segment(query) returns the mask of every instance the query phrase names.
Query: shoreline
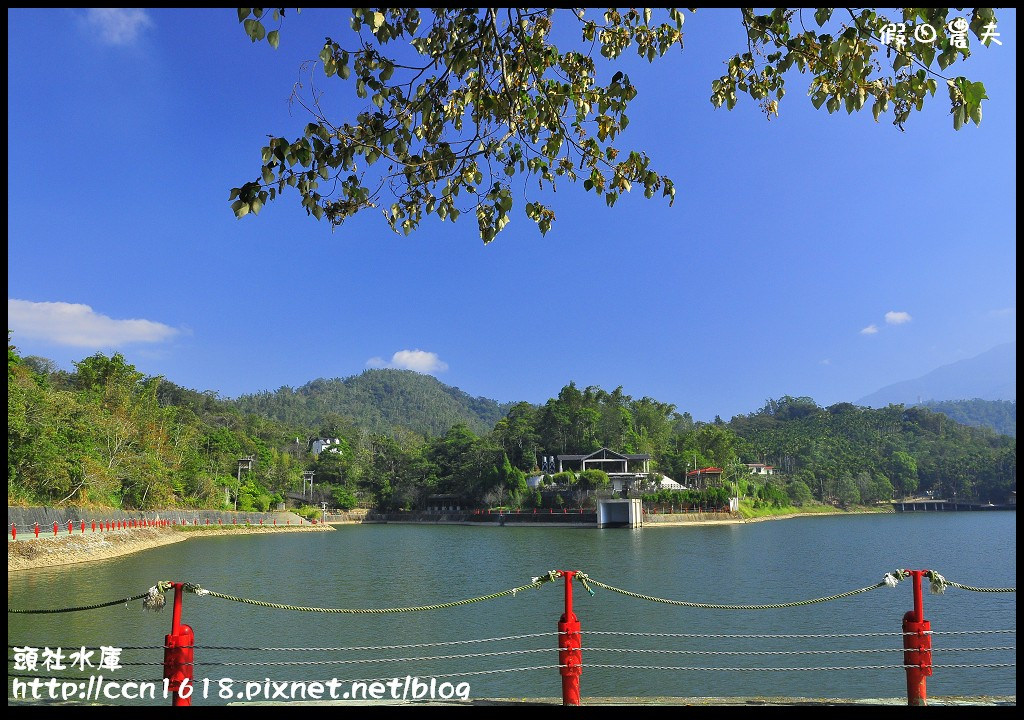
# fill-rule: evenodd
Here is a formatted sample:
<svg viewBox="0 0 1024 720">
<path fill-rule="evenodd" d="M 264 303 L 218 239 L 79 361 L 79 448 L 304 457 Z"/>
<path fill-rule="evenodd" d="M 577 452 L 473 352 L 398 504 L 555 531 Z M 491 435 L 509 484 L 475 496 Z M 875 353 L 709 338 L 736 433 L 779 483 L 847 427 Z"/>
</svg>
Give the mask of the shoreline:
<svg viewBox="0 0 1024 720">
<path fill-rule="evenodd" d="M 316 525 L 290 526 L 258 526 L 223 528 L 184 526 L 190 529 L 154 528 L 114 531 L 92 534 L 63 535 L 55 538 L 45 536 L 14 541 L 8 538 L 8 573 L 34 569 L 66 566 L 113 559 L 195 538 L 230 535 L 244 535 L 286 532 L 314 532 L 333 531 L 336 525 L 382 524 L 455 525 L 503 527 L 497 522 L 461 521 L 386 521 L 345 519 Z M 850 512 L 837 510 L 833 512 L 805 513 L 792 513 L 780 515 L 768 515 L 755 518 L 705 519 L 685 519 L 643 523 L 643 528 L 735 525 L 805 517 L 863 514 L 889 514 L 884 511 L 870 511 Z M 592 524 L 570 523 L 522 523 L 507 523 L 504 527 L 549 527 L 594 528 Z"/>
<path fill-rule="evenodd" d="M 281 532 L 321 532 L 334 530 L 330 525 L 319 524 L 298 526 L 255 526 L 226 529 L 201 527 L 197 529 L 183 530 L 171 528 L 146 528 L 52 537 L 29 538 L 13 541 L 8 536 L 8 573 L 34 569 L 74 565 L 113 559 L 195 538 L 234 535 L 267 534 Z"/>
</svg>

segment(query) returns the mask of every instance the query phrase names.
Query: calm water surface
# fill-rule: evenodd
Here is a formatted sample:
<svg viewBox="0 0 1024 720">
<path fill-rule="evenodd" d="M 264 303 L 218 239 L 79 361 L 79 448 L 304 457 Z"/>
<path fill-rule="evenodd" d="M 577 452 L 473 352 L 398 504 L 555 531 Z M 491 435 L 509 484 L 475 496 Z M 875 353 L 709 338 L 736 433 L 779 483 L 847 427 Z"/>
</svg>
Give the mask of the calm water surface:
<svg viewBox="0 0 1024 720">
<path fill-rule="evenodd" d="M 827 596 L 872 585 L 896 568 L 934 569 L 953 581 L 979 587 L 1016 587 L 1016 515 L 1012 511 L 816 517 L 728 526 L 646 528 L 641 530 L 401 525 L 340 526 L 335 532 L 198 539 L 116 560 L 9 574 L 8 608 L 84 605 L 137 594 L 162 579 L 189 581 L 226 594 L 297 605 L 359 608 L 421 605 L 467 598 L 518 586 L 551 569 L 581 569 L 602 582 L 644 594 L 699 603 L 774 604 Z M 895 668 L 822 671 L 750 669 L 898 665 L 902 660 L 900 637 L 769 639 L 726 638 L 731 634 L 899 633 L 902 614 L 912 607 L 911 583 L 907 580 L 894 589 L 885 587 L 845 599 L 790 609 L 751 611 L 692 609 L 641 601 L 599 589 L 592 598 L 576 584 L 575 606 L 584 634 L 583 696 L 774 696 L 897 697 L 905 695 L 905 673 Z M 310 648 L 302 652 L 196 650 L 197 677 L 312 680 L 382 678 L 447 674 L 471 683 L 473 697 L 529 697 L 561 695 L 556 668 L 475 675 L 470 672 L 556 664 L 554 630 L 563 605 L 561 583 L 503 598 L 446 610 L 380 616 L 295 613 L 187 595 L 183 619 L 195 629 L 198 646 Z M 9 616 L 8 645 L 77 647 L 161 645 L 171 613 L 145 613 L 134 605 L 53 616 Z M 1015 634 L 935 635 L 935 673 L 927 684 L 932 695 L 1016 695 L 1015 667 L 956 668 L 949 665 L 1015 664 L 1015 650 L 963 650 L 1015 646 Z M 1016 593 L 974 593 L 951 588 L 943 595 L 925 594 L 925 613 L 935 631 L 1016 630 Z M 548 632 L 548 637 L 428 648 L 333 652 L 324 649 L 471 640 Z M 273 665 L 285 661 L 316 662 L 451 655 L 516 650 L 542 651 L 498 656 L 393 662 Z M 158 665 L 136 665 L 112 676 L 146 679 L 161 677 Z M 160 650 L 125 650 L 122 661 L 160 663 Z M 586 635 L 587 631 L 705 635 L 699 638 Z M 598 664 L 687 669 L 597 668 Z M 779 655 L 751 654 L 810 650 L 824 653 Z M 674 651 L 687 652 L 615 652 L 598 648 Z M 213 697 L 195 704 L 224 702 Z"/>
</svg>

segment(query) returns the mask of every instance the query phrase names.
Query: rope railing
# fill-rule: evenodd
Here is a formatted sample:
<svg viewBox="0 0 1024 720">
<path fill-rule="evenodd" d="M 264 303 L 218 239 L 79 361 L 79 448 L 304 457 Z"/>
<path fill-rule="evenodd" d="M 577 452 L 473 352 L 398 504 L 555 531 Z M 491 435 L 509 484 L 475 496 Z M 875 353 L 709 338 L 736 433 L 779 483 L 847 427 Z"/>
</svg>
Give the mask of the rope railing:
<svg viewBox="0 0 1024 720">
<path fill-rule="evenodd" d="M 1015 662 L 994 662 L 994 657 L 977 657 L 981 653 L 1015 653 L 1015 645 L 994 643 L 952 647 L 932 647 L 932 637 L 982 636 L 1016 634 L 1014 629 L 992 629 L 933 631 L 923 617 L 920 582 L 926 578 L 933 592 L 942 593 L 948 588 L 987 593 L 1014 593 L 1016 588 L 982 588 L 950 581 L 935 571 L 894 570 L 876 584 L 833 595 L 781 603 L 739 605 L 676 600 L 634 592 L 605 583 L 579 571 L 550 571 L 532 579 L 529 583 L 490 594 L 446 602 L 400 607 L 366 608 L 313 607 L 246 598 L 203 588 L 194 583 L 160 581 L 145 593 L 106 602 L 65 608 L 9 609 L 8 614 L 43 614 L 88 611 L 142 600 L 144 609 L 159 610 L 165 605 L 165 592 L 175 590 L 172 632 L 162 646 L 129 645 L 121 650 L 164 650 L 164 662 L 132 658 L 121 663 L 120 668 L 162 666 L 176 704 L 190 704 L 177 694 L 179 687 L 192 683 L 195 672 L 207 673 L 213 668 L 355 667 L 369 665 L 403 664 L 405 671 L 416 663 L 458 663 L 470 665 L 539 654 L 558 653 L 559 664 L 470 670 L 430 677 L 458 677 L 559 668 L 563 683 L 563 699 L 566 704 L 579 704 L 578 681 L 582 666 L 581 653 L 624 657 L 624 663 L 587 663 L 589 669 L 696 672 L 865 671 L 901 668 L 907 672 L 909 704 L 924 704 L 923 679 L 937 669 L 1017 667 Z M 271 609 L 332 614 L 389 614 L 448 609 L 506 597 L 547 584 L 559 578 L 565 582 L 566 610 L 554 635 L 559 642 L 535 647 L 429 654 L 429 649 L 552 638 L 552 633 L 525 633 L 503 636 L 383 645 L 354 645 L 346 647 L 275 647 L 211 645 L 196 644 L 191 628 L 180 623 L 182 598 L 187 593 Z M 581 630 L 570 601 L 573 582 L 578 581 L 593 596 L 595 587 L 635 599 L 689 608 L 731 610 L 758 610 L 799 607 L 846 598 L 883 587 L 895 587 L 906 578 L 914 579 L 915 610 L 905 615 L 902 632 L 820 633 L 742 633 L 708 634 Z M 755 662 L 737 667 L 629 664 L 628 656 L 678 658 L 709 657 L 786 658 L 833 656 L 870 657 L 903 652 L 902 662 L 853 665 L 757 666 Z M 843 643 L 822 647 L 739 649 L 718 646 L 674 648 L 666 644 L 673 640 L 703 639 L 717 643 L 729 638 L 769 640 L 846 640 L 862 638 L 902 638 L 902 647 L 841 647 Z M 217 653 L 386 653 L 396 651 L 397 655 L 358 657 L 319 657 L 311 659 L 235 659 Z M 598 639 L 604 637 L 648 639 L 654 647 L 603 646 Z M 960 654 L 975 655 L 980 662 L 955 662 Z M 582 638 L 594 638 L 595 646 L 583 646 Z M 564 694 L 575 682 L 576 694 Z M 25 648 L 9 644 L 16 654 Z M 917 694 L 910 688 L 915 682 L 920 688 Z M 196 650 L 205 655 L 195 659 Z"/>
</svg>

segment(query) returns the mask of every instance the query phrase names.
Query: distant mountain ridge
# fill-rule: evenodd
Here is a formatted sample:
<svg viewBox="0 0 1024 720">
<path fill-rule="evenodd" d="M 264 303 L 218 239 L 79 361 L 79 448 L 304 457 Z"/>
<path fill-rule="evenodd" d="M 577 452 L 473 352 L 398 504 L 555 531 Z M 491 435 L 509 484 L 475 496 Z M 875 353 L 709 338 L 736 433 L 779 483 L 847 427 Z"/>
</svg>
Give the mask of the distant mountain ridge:
<svg viewBox="0 0 1024 720">
<path fill-rule="evenodd" d="M 940 367 L 918 378 L 892 384 L 858 400 L 855 404 L 873 407 L 884 407 L 890 404 L 914 405 L 930 401 L 977 400 L 1016 400 L 1016 342 L 997 346 L 977 356 Z"/>
<path fill-rule="evenodd" d="M 963 425 L 975 427 L 988 427 L 1000 434 L 1015 437 L 1016 433 L 1016 401 L 971 399 L 973 400 L 943 401 L 929 401 L 920 405 L 932 411 L 942 413 L 953 420 Z"/>
<path fill-rule="evenodd" d="M 372 432 L 389 434 L 398 426 L 429 436 L 443 435 L 455 424 L 464 423 L 478 434 L 489 432 L 513 404 L 502 404 L 488 398 L 474 397 L 455 387 L 447 385 L 433 377 L 408 370 L 390 369 L 372 369 L 348 378 L 316 379 L 298 388 L 283 387 L 275 391 L 241 396 L 231 402 L 244 412 L 253 413 L 285 422 L 312 427 L 322 424 L 328 415 L 333 414 L 349 418 L 358 426 Z"/>
</svg>

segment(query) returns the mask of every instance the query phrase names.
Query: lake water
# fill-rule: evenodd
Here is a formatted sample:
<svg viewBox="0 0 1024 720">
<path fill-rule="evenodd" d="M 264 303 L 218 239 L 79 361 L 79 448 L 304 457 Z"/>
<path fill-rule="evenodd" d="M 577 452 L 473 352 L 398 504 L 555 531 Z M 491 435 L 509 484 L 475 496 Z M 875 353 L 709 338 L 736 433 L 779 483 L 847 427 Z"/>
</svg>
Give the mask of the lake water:
<svg viewBox="0 0 1024 720">
<path fill-rule="evenodd" d="M 483 595 L 522 585 L 551 569 L 578 569 L 607 584 L 648 595 L 700 603 L 775 604 L 828 596 L 872 585 L 896 568 L 931 569 L 958 583 L 981 587 L 1016 587 L 1015 512 L 964 512 L 810 517 L 739 525 L 643 528 L 638 530 L 408 525 L 351 525 L 329 532 L 196 539 L 116 560 L 9 574 L 8 608 L 79 606 L 139 594 L 159 580 L 189 581 L 226 594 L 294 605 L 358 608 L 426 605 Z M 902 664 L 900 622 L 912 605 L 912 584 L 908 581 L 835 601 L 786 609 L 750 611 L 695 609 L 651 603 L 597 588 L 593 598 L 574 583 L 575 608 L 584 634 L 582 697 L 677 696 L 905 697 L 905 673 L 898 668 L 813 671 L 764 669 Z M 186 594 L 183 619 L 195 629 L 197 677 L 220 679 L 344 680 L 445 674 L 470 683 L 472 697 L 560 697 L 559 671 L 552 668 L 469 675 L 478 672 L 556 664 L 554 631 L 563 603 L 562 581 L 507 597 L 444 610 L 393 615 L 329 615 L 268 609 Z M 925 614 L 935 633 L 934 676 L 928 680 L 929 695 L 1016 695 L 1015 650 L 964 650 L 1015 645 L 1015 634 L 940 634 L 984 630 L 1016 630 L 1016 593 L 979 593 L 950 588 L 942 595 L 924 594 Z M 170 611 L 144 614 L 137 603 L 79 613 L 43 616 L 9 615 L 8 645 L 44 647 L 160 646 L 170 624 Z M 545 637 L 393 650 L 332 652 L 323 648 L 431 643 L 537 634 Z M 322 662 L 507 652 L 540 651 L 469 658 L 272 666 L 285 661 Z M 724 637 L 739 634 L 812 634 L 889 633 L 885 637 L 768 639 Z M 160 678 L 159 665 L 137 665 L 106 677 Z M 122 662 L 161 663 L 161 650 L 123 650 Z M 205 650 L 203 646 L 312 648 L 302 652 Z M 701 635 L 706 637 L 657 637 L 587 634 L 594 631 Z M 597 664 L 689 669 L 597 668 Z M 1010 663 L 1012 667 L 944 667 Z M 82 677 L 74 668 L 53 674 Z M 196 705 L 224 702 L 212 696 Z"/>
</svg>

